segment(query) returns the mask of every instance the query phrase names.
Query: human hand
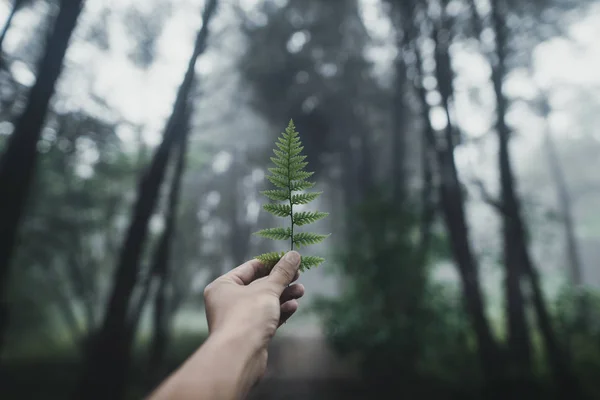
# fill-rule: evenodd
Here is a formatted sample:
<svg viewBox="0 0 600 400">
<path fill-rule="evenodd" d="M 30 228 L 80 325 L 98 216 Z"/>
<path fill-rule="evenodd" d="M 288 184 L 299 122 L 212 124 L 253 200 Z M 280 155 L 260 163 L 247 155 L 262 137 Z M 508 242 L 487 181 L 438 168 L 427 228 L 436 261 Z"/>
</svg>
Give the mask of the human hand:
<svg viewBox="0 0 600 400">
<path fill-rule="evenodd" d="M 204 294 L 209 335 L 229 338 L 241 337 L 249 353 L 249 376 L 253 383 L 261 378 L 266 370 L 267 358 L 267 346 L 279 327 L 298 309 L 298 299 L 304 295 L 304 288 L 302 284 L 289 285 L 299 278 L 298 271 L 301 259 L 299 253 L 291 250 L 272 268 L 270 275 L 259 260 L 249 261 L 218 278 L 205 288 Z"/>
</svg>

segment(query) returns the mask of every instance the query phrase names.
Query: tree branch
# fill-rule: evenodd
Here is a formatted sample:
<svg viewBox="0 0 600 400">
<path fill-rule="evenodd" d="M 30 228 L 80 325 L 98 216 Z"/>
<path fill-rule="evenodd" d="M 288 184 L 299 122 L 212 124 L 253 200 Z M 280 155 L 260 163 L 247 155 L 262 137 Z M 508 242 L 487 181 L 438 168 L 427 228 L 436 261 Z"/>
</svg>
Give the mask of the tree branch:
<svg viewBox="0 0 600 400">
<path fill-rule="evenodd" d="M 490 194 L 483 182 L 479 179 L 472 179 L 472 183 L 479 188 L 480 194 L 484 202 L 493 207 L 502 214 L 504 214 L 505 210 L 502 202 Z"/>
</svg>

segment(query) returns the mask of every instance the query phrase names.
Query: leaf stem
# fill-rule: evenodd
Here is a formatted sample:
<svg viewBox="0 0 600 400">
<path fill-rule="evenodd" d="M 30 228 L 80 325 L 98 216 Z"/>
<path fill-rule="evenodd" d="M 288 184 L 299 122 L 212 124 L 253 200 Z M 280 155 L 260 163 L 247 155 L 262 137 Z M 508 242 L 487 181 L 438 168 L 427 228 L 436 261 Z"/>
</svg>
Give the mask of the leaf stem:
<svg viewBox="0 0 600 400">
<path fill-rule="evenodd" d="M 292 196 L 291 173 L 291 151 L 293 135 L 292 136 L 291 132 L 288 141 L 288 155 L 287 153 L 288 163 L 287 161 L 288 166 L 287 170 L 288 176 L 288 192 L 290 209 L 291 229 L 290 247 L 290 251 L 294 251 L 294 230 L 293 209 Z"/>
</svg>

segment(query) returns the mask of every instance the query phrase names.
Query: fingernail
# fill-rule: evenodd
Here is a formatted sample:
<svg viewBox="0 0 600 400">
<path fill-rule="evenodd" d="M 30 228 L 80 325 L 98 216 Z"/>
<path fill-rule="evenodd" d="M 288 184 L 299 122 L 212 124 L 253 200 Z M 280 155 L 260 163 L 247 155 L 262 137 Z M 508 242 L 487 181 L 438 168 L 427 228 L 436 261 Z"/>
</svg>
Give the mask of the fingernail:
<svg viewBox="0 0 600 400">
<path fill-rule="evenodd" d="M 299 253 L 295 251 L 289 251 L 285 256 L 285 260 L 288 261 L 293 264 L 297 264 L 299 263 L 301 258 Z"/>
</svg>

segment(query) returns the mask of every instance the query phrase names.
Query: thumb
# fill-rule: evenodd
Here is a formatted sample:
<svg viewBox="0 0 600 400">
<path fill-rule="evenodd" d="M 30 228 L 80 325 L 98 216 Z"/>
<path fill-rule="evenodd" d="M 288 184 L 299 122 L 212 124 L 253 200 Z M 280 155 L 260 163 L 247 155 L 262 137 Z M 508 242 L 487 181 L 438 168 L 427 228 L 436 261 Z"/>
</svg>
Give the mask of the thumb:
<svg viewBox="0 0 600 400">
<path fill-rule="evenodd" d="M 290 251 L 283 257 L 280 260 L 273 268 L 268 278 L 268 281 L 276 286 L 279 295 L 294 279 L 299 269 L 301 261 L 301 257 L 299 253 L 295 251 Z"/>
</svg>

